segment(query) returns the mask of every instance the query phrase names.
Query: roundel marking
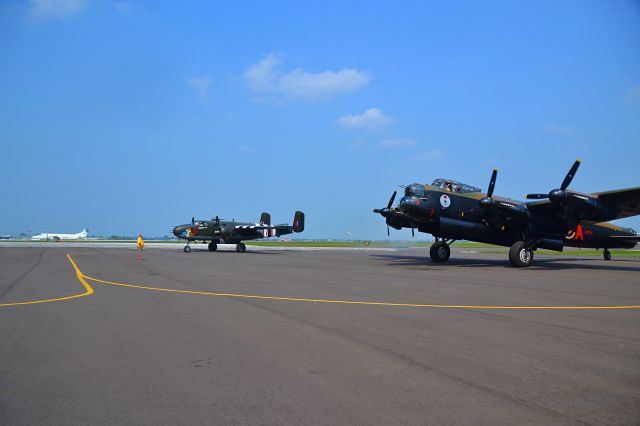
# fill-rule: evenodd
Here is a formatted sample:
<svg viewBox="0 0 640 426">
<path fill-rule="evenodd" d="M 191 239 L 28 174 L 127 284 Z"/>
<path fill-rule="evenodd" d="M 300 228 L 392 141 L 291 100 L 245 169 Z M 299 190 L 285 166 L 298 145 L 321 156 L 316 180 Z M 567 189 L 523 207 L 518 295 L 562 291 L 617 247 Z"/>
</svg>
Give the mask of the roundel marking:
<svg viewBox="0 0 640 426">
<path fill-rule="evenodd" d="M 440 203 L 443 208 L 447 208 L 449 207 L 451 203 L 451 199 L 450 198 L 447 194 L 443 194 L 440 198 Z"/>
</svg>

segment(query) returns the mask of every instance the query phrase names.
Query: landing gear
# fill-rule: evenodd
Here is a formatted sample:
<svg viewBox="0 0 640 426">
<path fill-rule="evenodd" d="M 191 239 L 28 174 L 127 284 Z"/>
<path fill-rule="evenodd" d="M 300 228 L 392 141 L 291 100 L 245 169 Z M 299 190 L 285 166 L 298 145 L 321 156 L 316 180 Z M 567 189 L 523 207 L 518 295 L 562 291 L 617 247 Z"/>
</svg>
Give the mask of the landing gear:
<svg viewBox="0 0 640 426">
<path fill-rule="evenodd" d="M 511 247 L 509 251 L 509 259 L 512 265 L 517 268 L 529 267 L 532 264 L 534 255 L 533 250 L 526 245 L 524 241 L 516 241 Z"/>
<path fill-rule="evenodd" d="M 242 243 L 238 243 L 236 246 L 236 251 L 239 253 L 244 253 L 246 250 L 246 246 Z"/>
<path fill-rule="evenodd" d="M 217 250 L 217 244 L 214 242 L 210 242 L 208 245 L 208 250 L 211 252 L 213 252 Z"/>
<path fill-rule="evenodd" d="M 449 245 L 446 241 L 437 241 L 433 243 L 430 249 L 430 256 L 433 262 L 440 263 L 446 262 L 449 259 L 451 251 Z"/>
<path fill-rule="evenodd" d="M 184 250 L 185 253 L 190 253 L 191 251 L 191 249 L 189 245 L 186 245 L 183 250 Z"/>
<path fill-rule="evenodd" d="M 604 248 L 603 253 L 604 260 L 608 260 L 607 261 L 611 260 L 612 257 L 610 251 L 607 249 L 605 249 Z"/>
</svg>

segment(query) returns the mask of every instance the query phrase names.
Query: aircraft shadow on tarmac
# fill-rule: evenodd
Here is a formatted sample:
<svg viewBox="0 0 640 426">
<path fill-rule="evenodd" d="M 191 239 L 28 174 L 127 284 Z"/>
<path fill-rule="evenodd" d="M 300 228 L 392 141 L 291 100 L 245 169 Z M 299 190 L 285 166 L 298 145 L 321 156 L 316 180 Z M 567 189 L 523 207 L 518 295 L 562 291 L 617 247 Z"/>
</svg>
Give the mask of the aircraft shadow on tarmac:
<svg viewBox="0 0 640 426">
<path fill-rule="evenodd" d="M 395 254 L 373 254 L 372 257 L 387 261 L 388 265 L 404 267 L 411 266 L 428 266 L 432 268 L 469 267 L 500 267 L 506 269 L 514 269 L 509 263 L 508 259 L 451 258 L 447 263 L 435 263 L 426 257 L 422 256 Z M 557 270 L 572 269 L 618 271 L 640 272 L 640 262 L 634 261 L 630 259 L 617 259 L 616 262 L 627 262 L 631 265 L 617 265 L 605 264 L 606 261 L 598 259 L 572 258 L 536 258 L 532 266 L 522 270 L 541 269 Z M 595 264 L 592 262 L 600 262 Z"/>
<path fill-rule="evenodd" d="M 236 256 L 255 255 L 281 255 L 280 251 L 275 251 L 259 250 L 253 251 L 250 249 L 243 253 L 238 253 L 233 249 L 229 249 L 227 250 L 223 249 L 219 249 L 215 252 L 211 252 L 205 247 L 201 249 L 199 248 L 195 248 L 192 245 L 192 251 L 189 253 L 183 253 L 181 249 L 179 253 L 186 256 L 201 255 L 205 254 L 209 256 L 227 255 L 232 254 Z"/>
</svg>

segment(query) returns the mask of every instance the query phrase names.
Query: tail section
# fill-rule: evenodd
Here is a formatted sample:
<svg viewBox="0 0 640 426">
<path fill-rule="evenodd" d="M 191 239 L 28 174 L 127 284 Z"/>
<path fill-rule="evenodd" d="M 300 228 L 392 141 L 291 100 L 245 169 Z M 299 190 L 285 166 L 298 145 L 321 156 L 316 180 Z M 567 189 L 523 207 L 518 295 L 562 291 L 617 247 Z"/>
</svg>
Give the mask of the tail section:
<svg viewBox="0 0 640 426">
<path fill-rule="evenodd" d="M 260 220 L 260 224 L 270 226 L 271 224 L 271 217 L 269 213 L 265 212 L 264 211 L 261 215 Z"/>
<path fill-rule="evenodd" d="M 304 231 L 305 221 L 305 215 L 304 213 L 300 211 L 296 211 L 294 216 L 293 227 L 293 231 L 297 233 L 303 232 Z"/>
</svg>

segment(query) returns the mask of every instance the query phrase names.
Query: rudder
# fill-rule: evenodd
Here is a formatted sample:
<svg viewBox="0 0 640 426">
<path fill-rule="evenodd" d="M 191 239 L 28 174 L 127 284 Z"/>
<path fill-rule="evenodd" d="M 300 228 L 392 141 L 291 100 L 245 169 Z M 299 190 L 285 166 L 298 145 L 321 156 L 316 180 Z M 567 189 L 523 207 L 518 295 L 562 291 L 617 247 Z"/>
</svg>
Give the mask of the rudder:
<svg viewBox="0 0 640 426">
<path fill-rule="evenodd" d="M 269 213 L 265 212 L 264 211 L 261 215 L 260 220 L 260 224 L 263 225 L 267 225 L 267 226 L 271 225 L 271 218 Z"/>
<path fill-rule="evenodd" d="M 293 231 L 297 233 L 303 232 L 304 231 L 305 221 L 305 217 L 304 213 L 300 211 L 296 211 L 294 216 L 293 227 Z"/>
</svg>

